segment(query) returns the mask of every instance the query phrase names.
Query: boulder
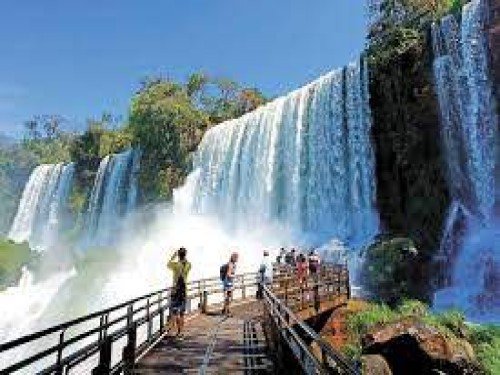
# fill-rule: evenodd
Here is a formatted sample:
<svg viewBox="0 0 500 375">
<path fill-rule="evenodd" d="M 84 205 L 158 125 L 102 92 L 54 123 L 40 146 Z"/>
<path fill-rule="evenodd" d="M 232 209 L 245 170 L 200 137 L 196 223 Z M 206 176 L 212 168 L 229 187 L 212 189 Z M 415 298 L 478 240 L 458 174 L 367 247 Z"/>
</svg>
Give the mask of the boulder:
<svg viewBox="0 0 500 375">
<path fill-rule="evenodd" d="M 362 373 L 372 375 L 391 375 L 393 374 L 387 362 L 383 356 L 379 355 L 364 355 L 361 357 L 362 367 Z"/>
<path fill-rule="evenodd" d="M 476 363 L 474 353 L 469 343 L 464 340 L 444 334 L 433 327 L 415 319 L 407 319 L 386 325 L 375 327 L 362 338 L 363 354 L 368 355 L 380 355 L 384 357 L 394 374 L 416 375 L 435 374 L 441 372 L 451 375 L 456 374 L 482 374 Z"/>
</svg>

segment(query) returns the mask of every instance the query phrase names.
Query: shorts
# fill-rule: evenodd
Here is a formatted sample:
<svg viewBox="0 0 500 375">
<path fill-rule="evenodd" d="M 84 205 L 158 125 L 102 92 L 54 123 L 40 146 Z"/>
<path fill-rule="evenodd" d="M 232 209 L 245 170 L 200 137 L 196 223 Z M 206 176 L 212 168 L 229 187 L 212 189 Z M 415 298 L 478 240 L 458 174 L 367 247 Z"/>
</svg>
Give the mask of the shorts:
<svg viewBox="0 0 500 375">
<path fill-rule="evenodd" d="M 170 310 L 173 315 L 184 315 L 186 310 L 186 299 L 184 298 L 180 299 L 176 298 L 172 298 L 170 306 Z"/>
<path fill-rule="evenodd" d="M 230 292 L 232 291 L 234 286 L 233 285 L 233 280 L 229 279 L 226 278 L 223 282 L 223 290 L 226 292 Z"/>
</svg>

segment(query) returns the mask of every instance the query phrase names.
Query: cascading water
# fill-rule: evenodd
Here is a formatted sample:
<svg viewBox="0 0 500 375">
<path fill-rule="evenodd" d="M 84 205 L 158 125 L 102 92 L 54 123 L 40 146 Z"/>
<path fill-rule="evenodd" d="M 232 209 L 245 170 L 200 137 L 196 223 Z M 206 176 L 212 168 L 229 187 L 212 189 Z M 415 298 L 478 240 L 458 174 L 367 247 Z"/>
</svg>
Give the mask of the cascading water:
<svg viewBox="0 0 500 375">
<path fill-rule="evenodd" d="M 121 153 L 107 156 L 101 161 L 90 197 L 87 218 L 87 234 L 86 245 L 94 245 L 101 246 L 110 244 L 116 237 L 120 225 L 120 220 L 136 206 L 137 194 L 137 177 L 139 172 L 140 162 L 140 151 L 131 149 Z"/>
<path fill-rule="evenodd" d="M 36 167 L 29 179 L 24 189 L 17 213 L 15 217 L 8 236 L 12 241 L 19 242 L 28 241 L 32 247 L 41 250 L 45 250 L 57 241 L 57 237 L 61 229 L 63 229 L 62 225 L 66 217 L 67 202 L 72 184 L 75 167 L 73 163 L 65 165 L 63 164 L 56 164 L 52 165 L 46 164 Z"/>
<path fill-rule="evenodd" d="M 367 240 L 378 230 L 378 219 L 375 209 L 374 158 L 370 138 L 371 119 L 368 99 L 367 80 L 367 70 L 364 63 L 357 63 L 327 74 L 314 82 L 284 97 L 278 99 L 238 119 L 228 121 L 209 130 L 205 135 L 195 156 L 194 165 L 199 174 L 192 204 L 195 212 L 216 215 L 229 225 L 238 228 L 250 228 L 257 223 L 274 222 L 283 224 L 293 232 L 318 241 L 323 241 L 335 237 L 351 242 Z"/>
<path fill-rule="evenodd" d="M 449 287 L 436 293 L 435 304 L 437 308 L 455 307 L 463 309 L 471 319 L 500 321 L 500 220 L 495 208 L 498 185 L 496 170 L 498 147 L 498 126 L 491 83 L 489 78 L 487 42 L 485 33 L 485 7 L 481 0 L 474 0 L 463 7 L 461 25 L 451 14 L 433 26 L 432 32 L 435 58 L 434 65 L 435 83 L 441 111 L 442 137 L 451 194 L 454 201 L 446 224 L 440 251 L 442 257 L 447 259 L 447 266 L 451 268 Z"/>
<path fill-rule="evenodd" d="M 185 246 L 193 266 L 190 279 L 217 276 L 221 264 L 227 260 L 232 251 L 239 251 L 241 256 L 238 272 L 256 271 L 261 259 L 260 249 L 274 249 L 294 244 L 321 244 L 335 237 L 351 244 L 368 240 L 378 229 L 378 216 L 375 209 L 374 158 L 370 140 L 371 115 L 368 103 L 367 72 L 365 63 L 357 63 L 325 75 L 316 81 L 245 116 L 216 126 L 206 133 L 194 157 L 194 170 L 188 177 L 185 184 L 174 192 L 173 207 L 158 207 L 142 216 L 138 211 L 133 231 L 120 230 L 121 218 L 135 206 L 140 153 L 132 150 L 104 158 L 100 165 L 90 197 L 86 221 L 88 251 L 82 253 L 75 267 L 77 272 L 60 287 L 48 308 L 31 323 L 29 329 L 33 330 L 108 306 L 169 284 L 172 276 L 167 273 L 165 262 L 175 249 Z M 91 247 L 105 246 L 113 241 L 112 250 L 104 252 Z M 117 229 L 123 233 L 114 243 Z"/>
</svg>

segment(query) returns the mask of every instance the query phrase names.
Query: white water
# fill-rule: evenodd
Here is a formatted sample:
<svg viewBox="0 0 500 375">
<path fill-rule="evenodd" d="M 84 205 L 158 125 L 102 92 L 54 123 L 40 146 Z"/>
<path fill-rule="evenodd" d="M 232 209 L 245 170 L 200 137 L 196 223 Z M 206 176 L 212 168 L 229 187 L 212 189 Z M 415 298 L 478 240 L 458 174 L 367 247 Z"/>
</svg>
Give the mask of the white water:
<svg viewBox="0 0 500 375">
<path fill-rule="evenodd" d="M 90 197 L 87 218 L 87 234 L 85 241 L 85 246 L 106 246 L 112 244 L 117 239 L 117 235 L 120 231 L 120 220 L 135 208 L 137 199 L 137 177 L 140 166 L 140 152 L 132 149 L 121 153 L 107 156 L 101 161 Z"/>
<path fill-rule="evenodd" d="M 19 205 L 18 210 L 8 235 L 9 238 L 16 242 L 21 242 L 28 241 L 31 247 L 40 250 L 45 250 L 55 243 L 67 214 L 67 203 L 74 173 L 74 163 L 66 164 L 56 164 L 50 165 L 46 164 L 38 166 L 32 173 L 24 189 Z"/>
<path fill-rule="evenodd" d="M 448 182 L 454 202 L 444 230 L 440 256 L 448 258 L 448 264 L 452 267 L 450 286 L 436 294 L 435 303 L 436 308 L 459 308 L 464 310 L 470 319 L 482 321 L 500 321 L 500 264 L 499 260 L 500 246 L 500 222 L 495 212 L 498 178 L 496 174 L 498 151 L 498 126 L 491 84 L 488 73 L 487 39 L 484 30 L 485 9 L 481 0 L 474 0 L 463 7 L 461 24 L 452 16 L 445 17 L 439 24 L 433 26 L 433 39 L 435 56 L 434 69 L 436 86 L 441 112 L 442 136 L 448 170 Z"/>
<path fill-rule="evenodd" d="M 374 204 L 375 195 L 373 157 L 369 136 L 371 126 L 365 66 L 353 63 L 345 69 L 332 72 L 312 83 L 241 118 L 223 123 L 207 132 L 195 156 L 195 167 L 184 186 L 174 191 L 174 205 L 123 216 L 135 206 L 136 187 L 138 164 L 131 151 L 107 157 L 101 162 L 90 199 L 87 221 L 92 237 L 102 243 L 110 239 L 104 234 L 111 228 L 120 227 L 113 247 L 118 249 L 111 259 L 105 259 L 109 252 L 95 251 L 83 252 L 76 268 L 77 274 L 58 290 L 49 307 L 40 315 L 33 316 L 32 330 L 96 310 L 171 284 L 170 275 L 166 267 L 167 258 L 181 246 L 186 246 L 193 267 L 190 279 L 218 276 L 219 268 L 234 250 L 241 254 L 237 272 L 255 271 L 260 263 L 263 249 L 271 250 L 272 257 L 281 246 L 321 244 L 335 236 L 350 244 L 366 241 L 378 230 L 378 219 Z"/>
<path fill-rule="evenodd" d="M 25 266 L 22 271 L 22 275 L 18 285 L 13 287 L 8 288 L 0 294 L 0 306 L 2 306 L 2 312 L 0 322 L 0 342 L 7 341 L 18 337 L 29 332 L 32 326 L 45 311 L 53 298 L 61 286 L 69 279 L 75 275 L 75 270 L 57 273 L 42 281 L 35 282 L 33 274 Z"/>
<path fill-rule="evenodd" d="M 195 156 L 195 166 L 200 174 L 193 197 L 192 206 L 196 212 L 217 217 L 229 228 L 250 228 L 261 223 L 274 223 L 285 226 L 294 235 L 321 243 L 333 237 L 352 243 L 366 240 L 378 230 L 378 221 L 375 209 L 374 158 L 370 140 L 371 119 L 368 101 L 366 70 L 362 64 L 351 64 L 345 69 L 332 72 L 304 87 L 272 102 L 238 119 L 226 122 L 209 130 L 204 137 Z"/>
<path fill-rule="evenodd" d="M 150 211 L 147 215 L 150 224 L 143 226 L 135 224 L 144 220 L 140 215 L 131 219 L 130 232 L 123 235 L 120 247 L 122 253 L 126 255 L 118 268 L 104 285 L 101 304 L 134 296 L 170 282 L 166 264 L 169 255 L 181 246 L 188 248 L 188 258 L 193 264 L 191 279 L 217 276 L 220 265 L 227 260 L 232 251 L 240 252 L 239 272 L 255 271 L 260 263 L 263 249 L 269 249 L 273 258 L 281 246 L 309 245 L 323 243 L 335 236 L 351 245 L 369 240 L 378 231 L 378 218 L 374 204 L 375 197 L 373 152 L 369 138 L 371 120 L 368 100 L 366 68 L 359 64 L 351 64 L 345 69 L 332 72 L 306 86 L 272 102 L 241 118 L 225 122 L 209 130 L 205 135 L 194 157 L 194 169 L 183 186 L 175 191 L 173 207 L 158 208 L 155 219 Z"/>
</svg>

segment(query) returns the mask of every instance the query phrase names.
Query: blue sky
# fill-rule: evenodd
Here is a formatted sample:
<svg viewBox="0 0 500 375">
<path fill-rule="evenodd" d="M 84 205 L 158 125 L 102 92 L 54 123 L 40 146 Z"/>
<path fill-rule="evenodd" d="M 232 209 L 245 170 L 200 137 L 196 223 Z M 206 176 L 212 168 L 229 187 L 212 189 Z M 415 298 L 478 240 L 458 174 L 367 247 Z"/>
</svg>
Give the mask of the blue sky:
<svg viewBox="0 0 500 375">
<path fill-rule="evenodd" d="M 180 79 L 185 78 L 189 73 L 200 70 L 216 76 L 226 76 L 244 84 L 258 88 L 270 96 L 283 94 L 355 58 L 362 49 L 366 22 L 364 0 L 86 0 L 80 1 L 58 0 L 2 0 L 2 10 L 0 14 L 0 131 L 16 135 L 21 134 L 23 121 L 36 114 L 59 114 L 65 116 L 77 127 L 82 127 L 86 118 L 99 116 L 104 111 L 126 117 L 129 100 L 141 79 L 152 74 L 161 74 Z"/>
</svg>

